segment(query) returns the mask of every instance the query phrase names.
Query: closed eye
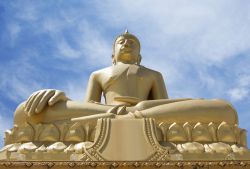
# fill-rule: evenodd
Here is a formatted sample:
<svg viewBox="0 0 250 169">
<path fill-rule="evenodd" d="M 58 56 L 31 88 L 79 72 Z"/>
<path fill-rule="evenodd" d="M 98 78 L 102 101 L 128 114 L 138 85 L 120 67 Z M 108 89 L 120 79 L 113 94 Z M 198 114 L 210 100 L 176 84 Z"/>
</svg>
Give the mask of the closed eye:
<svg viewBox="0 0 250 169">
<path fill-rule="evenodd" d="M 119 44 L 122 44 L 126 41 L 123 39 L 118 41 Z"/>
</svg>

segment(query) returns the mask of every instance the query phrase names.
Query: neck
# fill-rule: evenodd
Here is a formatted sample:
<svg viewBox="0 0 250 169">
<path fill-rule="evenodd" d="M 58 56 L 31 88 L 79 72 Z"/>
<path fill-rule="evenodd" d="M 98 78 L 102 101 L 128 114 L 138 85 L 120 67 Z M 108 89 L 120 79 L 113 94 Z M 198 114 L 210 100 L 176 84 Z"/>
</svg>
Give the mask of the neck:
<svg viewBox="0 0 250 169">
<path fill-rule="evenodd" d="M 118 55 L 114 56 L 115 59 L 117 63 L 120 62 L 126 64 L 136 64 L 139 57 L 140 56 L 134 55 L 132 54 L 134 53 L 119 53 Z"/>
<path fill-rule="evenodd" d="M 116 64 L 137 64 L 135 62 L 129 61 L 117 61 Z"/>
</svg>

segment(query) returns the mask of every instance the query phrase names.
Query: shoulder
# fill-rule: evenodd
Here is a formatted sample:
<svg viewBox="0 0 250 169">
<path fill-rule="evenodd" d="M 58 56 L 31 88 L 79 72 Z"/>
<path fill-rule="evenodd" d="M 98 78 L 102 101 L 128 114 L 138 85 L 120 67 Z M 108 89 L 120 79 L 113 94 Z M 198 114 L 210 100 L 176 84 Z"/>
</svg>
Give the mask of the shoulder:
<svg viewBox="0 0 250 169">
<path fill-rule="evenodd" d="M 145 72 L 149 75 L 157 77 L 162 77 L 162 74 L 159 72 L 155 70 L 147 68 L 148 67 L 140 66 L 143 71 L 144 72 Z"/>
<path fill-rule="evenodd" d="M 105 75 L 109 74 L 109 72 L 110 74 L 112 70 L 112 66 L 104 68 L 103 69 L 97 70 L 91 73 L 90 78 L 95 79 L 99 79 Z"/>
<path fill-rule="evenodd" d="M 111 65 L 110 67 L 102 68 L 104 69 L 97 70 L 91 73 L 91 76 L 97 76 L 103 74 L 105 74 L 111 71 L 112 69 Z"/>
</svg>

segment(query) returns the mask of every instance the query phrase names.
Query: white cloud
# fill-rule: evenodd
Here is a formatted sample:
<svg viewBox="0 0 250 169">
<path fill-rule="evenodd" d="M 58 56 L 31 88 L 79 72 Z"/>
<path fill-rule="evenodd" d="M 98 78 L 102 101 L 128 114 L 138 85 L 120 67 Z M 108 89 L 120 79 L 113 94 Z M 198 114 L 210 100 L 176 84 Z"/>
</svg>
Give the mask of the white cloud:
<svg viewBox="0 0 250 169">
<path fill-rule="evenodd" d="M 233 101 L 240 101 L 247 97 L 249 93 L 249 90 L 245 88 L 235 88 L 230 90 L 229 89 L 228 93 Z"/>
<path fill-rule="evenodd" d="M 62 87 L 64 88 L 63 89 L 68 97 L 73 100 L 82 101 L 84 100 L 86 90 L 87 86 L 87 82 L 83 79 L 84 80 L 79 79 L 78 80 L 72 81 L 68 81 L 66 85 Z"/>
<path fill-rule="evenodd" d="M 80 49 L 84 55 L 86 64 L 90 64 L 91 66 L 96 65 L 98 64 L 99 66 L 103 65 L 107 65 L 111 64 L 111 58 L 112 44 L 108 43 L 104 33 L 103 33 L 101 28 L 95 28 L 93 27 L 95 26 L 88 22 L 80 22 L 78 26 L 78 30 L 79 30 L 78 34 L 75 35 L 75 40 Z"/>
<path fill-rule="evenodd" d="M 240 86 L 245 87 L 250 87 L 250 73 L 249 75 L 245 74 L 241 76 L 240 75 L 239 81 L 240 82 L 238 82 Z"/>
<path fill-rule="evenodd" d="M 69 43 L 63 40 L 61 42 L 57 41 L 56 43 L 58 47 L 58 56 L 67 58 L 78 59 L 78 63 L 83 67 L 87 68 L 86 65 L 88 65 L 88 67 L 96 66 L 101 67 L 105 65 L 110 65 L 111 63 L 112 44 L 109 44 L 106 39 L 104 34 L 102 34 L 102 29 L 97 29 L 99 28 L 94 29 L 92 24 L 86 21 L 82 21 L 77 23 L 76 32 L 72 34 L 74 45 L 74 50 L 69 44 Z"/>
<path fill-rule="evenodd" d="M 217 64 L 228 58 L 233 57 L 237 54 L 250 48 L 250 36 L 247 29 L 250 27 L 249 17 L 250 13 L 247 7 L 249 5 L 242 5 L 234 1 L 205 1 L 191 1 L 192 3 L 180 0 L 178 1 L 139 1 L 125 1 L 117 2 L 109 1 L 106 3 L 101 5 L 99 4 L 104 20 L 113 26 L 119 28 L 127 26 L 133 28 L 132 32 L 138 32 L 139 36 L 143 37 L 144 46 L 149 47 L 153 46 L 156 50 L 160 50 L 164 55 L 164 52 L 168 52 L 168 58 L 175 57 L 177 51 L 179 57 L 185 57 L 184 60 L 188 60 L 192 59 L 192 62 L 196 62 L 200 64 Z"/>
<path fill-rule="evenodd" d="M 5 133 L 5 131 L 12 128 L 13 126 L 13 121 L 12 119 L 7 117 L 2 117 L 0 114 L 0 125 L 1 123 L 0 132 L 0 148 L 3 147 L 4 143 Z"/>
<path fill-rule="evenodd" d="M 3 147 L 4 143 L 4 133 L 7 129 L 11 129 L 13 126 L 13 122 L 12 118 L 11 118 L 7 116 L 3 116 L 3 114 L 7 113 L 7 114 L 11 113 L 11 110 L 8 109 L 6 105 L 3 105 L 0 101 L 0 148 Z"/>
<path fill-rule="evenodd" d="M 36 90 L 41 88 L 41 85 L 39 79 L 44 79 L 41 73 L 39 73 L 35 67 L 29 62 L 29 60 L 22 58 L 20 58 L 9 63 L 1 66 L 0 69 L 1 72 L 0 77 L 0 89 L 7 97 L 15 102 L 25 101 L 24 100 L 31 94 L 31 90 L 32 92 Z"/>
<path fill-rule="evenodd" d="M 222 97 L 226 95 L 228 88 L 233 87 L 225 79 L 212 75 L 209 68 L 214 65 L 224 70 L 231 65 L 223 65 L 227 60 L 235 58 L 244 53 L 250 49 L 250 35 L 247 30 L 250 26 L 250 13 L 249 9 L 250 3 L 241 3 L 237 1 L 229 0 L 215 1 L 217 0 L 201 1 L 186 1 L 180 0 L 174 1 L 170 0 L 162 1 L 137 0 L 139 1 L 128 0 L 119 2 L 109 1 L 105 3 L 100 3 L 96 1 L 100 15 L 106 24 L 122 31 L 126 28 L 131 29 L 130 32 L 138 36 L 142 43 L 142 47 L 143 59 L 142 64 L 162 72 L 165 77 L 166 83 L 172 97 L 179 97 L 183 96 L 198 97 L 205 92 L 211 96 Z M 230 92 L 237 98 L 243 97 L 245 89 L 239 91 Z M 226 73 L 232 73 L 233 70 L 228 69 Z M 245 69 L 241 67 L 238 69 Z"/>
<path fill-rule="evenodd" d="M 32 22 L 37 20 L 39 15 L 39 11 L 37 7 L 42 4 L 37 1 L 36 3 L 32 3 L 29 1 L 27 1 L 23 0 L 25 1 L 21 1 L 10 3 L 10 4 L 13 9 L 15 9 L 15 11 L 16 17 L 22 20 L 26 21 L 30 21 Z"/>
<path fill-rule="evenodd" d="M 36 31 L 39 32 L 46 32 L 52 34 L 50 35 L 55 34 L 59 32 L 63 30 L 61 29 L 67 26 L 64 22 L 63 22 L 57 18 L 44 18 L 44 19 L 40 21 L 42 26 L 41 28 Z"/>
<path fill-rule="evenodd" d="M 57 44 L 59 54 L 57 54 L 61 57 L 71 58 L 72 59 L 81 57 L 82 54 L 81 51 L 80 51 L 76 49 L 75 49 L 71 46 L 63 39 L 59 42 L 58 41 L 58 46 Z"/>
<path fill-rule="evenodd" d="M 228 95 L 229 95 L 232 101 L 241 101 L 247 98 L 248 98 L 250 91 L 250 75 L 248 74 L 242 74 L 244 75 L 240 75 L 237 80 L 236 78 L 236 83 L 233 88 L 228 91 Z"/>
<path fill-rule="evenodd" d="M 249 108 L 248 110 L 244 110 L 241 114 L 241 115 L 239 119 L 240 125 L 241 128 L 246 129 L 247 129 L 248 133 L 247 132 L 248 139 L 247 137 L 248 142 L 248 146 L 250 142 L 249 141 L 250 138 L 249 133 L 250 129 L 249 131 L 250 127 L 249 118 L 250 120 Z"/>
<path fill-rule="evenodd" d="M 10 23 L 7 27 L 8 31 L 9 39 L 10 44 L 13 46 L 14 46 L 15 42 L 18 37 L 19 33 L 20 33 L 21 29 L 20 25 L 19 25 L 15 23 Z"/>
<path fill-rule="evenodd" d="M 103 28 L 95 25 L 90 21 L 82 15 L 76 16 L 77 14 L 70 9 L 65 9 L 67 11 L 61 11 L 56 15 L 50 18 L 45 17 L 38 21 L 37 21 L 35 25 L 30 24 L 36 28 L 35 33 L 40 34 L 46 33 L 50 37 L 50 41 L 54 46 L 53 57 L 60 59 L 74 62 L 76 68 L 80 68 L 79 71 L 83 71 L 82 67 L 88 68 L 92 66 L 96 67 L 98 61 L 98 67 L 111 64 L 112 44 L 107 41 L 106 34 Z M 69 13 L 65 13 L 68 11 L 69 10 Z M 88 67 L 85 65 L 88 64 Z"/>
</svg>

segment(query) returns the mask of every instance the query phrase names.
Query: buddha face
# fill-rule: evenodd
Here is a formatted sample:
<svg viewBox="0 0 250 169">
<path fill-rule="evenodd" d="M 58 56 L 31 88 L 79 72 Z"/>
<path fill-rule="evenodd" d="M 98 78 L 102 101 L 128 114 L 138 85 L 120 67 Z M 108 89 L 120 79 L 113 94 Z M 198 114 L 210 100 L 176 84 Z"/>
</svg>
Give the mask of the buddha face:
<svg viewBox="0 0 250 169">
<path fill-rule="evenodd" d="M 133 64 L 138 63 L 138 62 L 140 59 L 140 45 L 138 40 L 132 35 L 126 35 L 126 34 L 123 36 L 121 36 L 116 39 L 114 46 L 113 59 L 116 63 L 119 62 L 125 63 L 128 64 Z"/>
</svg>

